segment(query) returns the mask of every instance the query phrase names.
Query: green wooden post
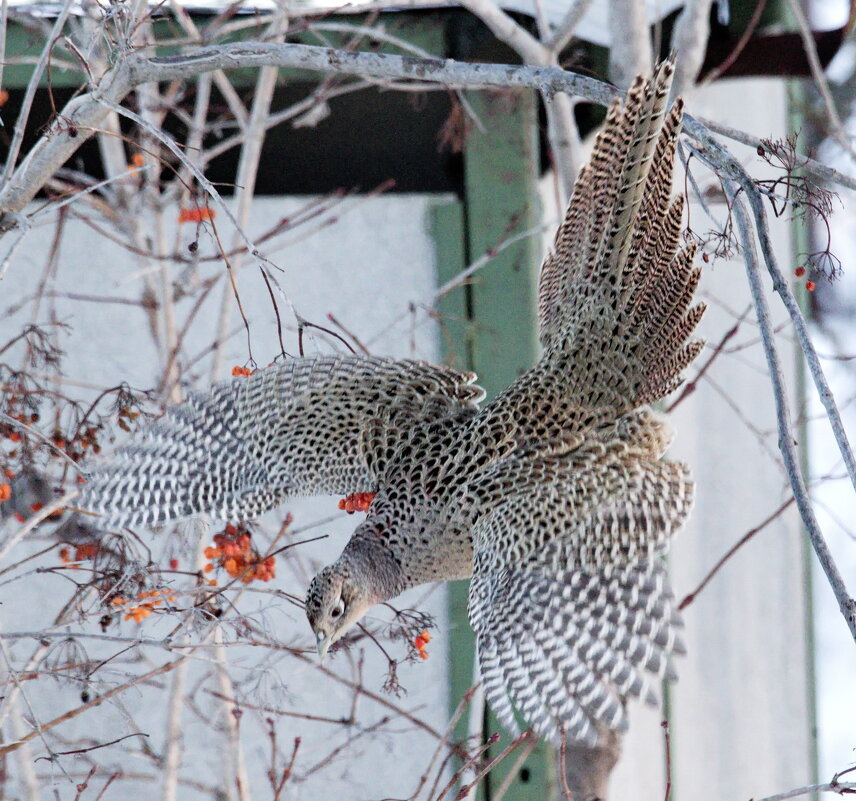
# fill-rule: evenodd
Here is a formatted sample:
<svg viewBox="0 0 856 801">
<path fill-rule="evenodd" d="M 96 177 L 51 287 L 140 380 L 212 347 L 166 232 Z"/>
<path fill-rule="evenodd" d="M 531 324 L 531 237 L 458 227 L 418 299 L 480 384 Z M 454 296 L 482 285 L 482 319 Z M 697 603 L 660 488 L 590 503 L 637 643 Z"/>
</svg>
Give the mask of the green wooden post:
<svg viewBox="0 0 856 801">
<path fill-rule="evenodd" d="M 537 101 L 532 91 L 471 93 L 468 98 L 485 129 L 482 133 L 475 125 L 467 138 L 465 157 L 465 200 L 462 220 L 467 248 L 455 253 L 449 239 L 456 226 L 448 209 L 443 212 L 443 233 L 437 232 L 441 258 L 440 282 L 445 282 L 468 263 L 500 245 L 507 237 L 534 229 L 541 222 L 537 182 L 538 174 Z M 440 311 L 450 314 L 453 321 L 466 314 L 471 327 L 456 326 L 460 337 L 458 352 L 468 354 L 467 366 L 473 368 L 491 398 L 537 361 L 537 270 L 541 255 L 540 236 L 537 232 L 498 253 L 464 288 L 456 290 L 441 302 Z M 449 589 L 450 643 L 452 658 L 450 706 L 455 707 L 472 683 L 475 640 L 466 618 L 467 583 L 455 582 Z M 544 801 L 552 796 L 553 770 L 550 749 L 540 743 L 526 760 L 505 796 L 516 801 Z M 513 756 L 491 773 L 479 790 L 478 800 L 489 801 L 513 760 Z M 488 732 L 502 731 L 497 721 L 489 714 L 485 727 Z M 505 733 L 491 752 L 495 755 L 510 741 Z M 466 737 L 466 723 L 462 721 L 455 733 L 458 739 Z"/>
</svg>

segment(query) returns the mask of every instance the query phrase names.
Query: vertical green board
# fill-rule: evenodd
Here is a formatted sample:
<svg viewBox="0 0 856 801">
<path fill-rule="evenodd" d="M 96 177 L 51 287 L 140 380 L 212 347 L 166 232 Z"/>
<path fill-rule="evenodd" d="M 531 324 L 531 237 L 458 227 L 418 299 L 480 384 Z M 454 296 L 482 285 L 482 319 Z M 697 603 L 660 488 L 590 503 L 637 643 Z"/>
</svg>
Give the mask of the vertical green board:
<svg viewBox="0 0 856 801">
<path fill-rule="evenodd" d="M 454 290 L 441 300 L 437 308 L 446 320 L 443 330 L 446 353 L 455 363 L 475 370 L 490 399 L 535 363 L 538 357 L 537 324 L 537 271 L 541 254 L 539 226 L 541 218 L 537 184 L 539 163 L 537 101 L 532 91 L 472 92 L 467 97 L 482 126 L 473 124 L 466 140 L 463 214 L 455 204 L 436 208 L 434 221 L 439 263 L 439 283 L 444 284 L 467 265 L 491 251 L 502 248 L 465 286 Z M 474 680 L 475 637 L 467 622 L 467 582 L 453 582 L 449 589 L 451 673 L 450 703 L 453 710 Z M 551 751 L 541 743 L 529 755 L 504 796 L 515 801 L 543 801 L 553 796 Z M 479 788 L 478 801 L 490 801 L 516 757 L 516 753 L 495 769 Z M 498 754 L 510 741 L 495 718 L 488 714 L 485 732 L 502 732 L 502 739 L 491 748 L 490 756 Z M 464 719 L 455 730 L 455 740 L 465 739 L 468 727 Z M 507 240 L 529 230 L 532 234 L 505 248 Z M 460 245 L 453 244 L 457 230 L 463 234 Z"/>
<path fill-rule="evenodd" d="M 541 216 L 537 182 L 539 160 L 537 102 L 532 90 L 472 93 L 468 99 L 485 130 L 481 131 L 474 124 L 468 136 L 465 155 L 465 204 L 468 258 L 471 262 L 503 244 L 509 238 L 527 231 L 533 234 L 502 250 L 474 277 L 471 289 L 472 318 L 475 326 L 473 337 L 473 365 L 490 397 L 495 396 L 536 362 L 539 355 L 537 333 L 537 273 L 541 252 L 539 227 Z"/>
</svg>

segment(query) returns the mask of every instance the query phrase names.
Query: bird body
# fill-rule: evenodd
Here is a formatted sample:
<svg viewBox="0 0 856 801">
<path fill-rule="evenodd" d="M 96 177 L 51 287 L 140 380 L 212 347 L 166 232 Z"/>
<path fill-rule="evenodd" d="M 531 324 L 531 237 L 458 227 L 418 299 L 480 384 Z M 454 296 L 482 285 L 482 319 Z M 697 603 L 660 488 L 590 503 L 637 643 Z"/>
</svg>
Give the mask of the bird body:
<svg viewBox="0 0 856 801">
<path fill-rule="evenodd" d="M 680 625 L 660 554 L 689 515 L 694 488 L 684 465 L 661 459 L 672 437 L 667 422 L 648 407 L 674 389 L 702 343 L 689 341 L 704 309 L 691 303 L 700 272 L 692 267 L 693 247 L 679 248 L 682 199 L 671 200 L 672 170 L 681 117 L 680 100 L 666 110 L 672 65 L 666 62 L 649 81 L 636 80 L 623 105 L 613 104 L 540 274 L 539 312 L 542 359 L 485 406 L 473 374 L 418 362 L 353 355 L 289 360 L 191 398 L 168 414 L 92 476 L 81 504 L 119 524 L 154 524 L 202 513 L 229 519 L 252 517 L 296 494 L 377 493 L 339 559 L 313 579 L 305 606 L 322 653 L 372 606 L 421 583 L 470 577 L 469 618 L 477 636 L 479 663 L 488 701 L 505 725 L 516 730 L 515 709 L 542 737 L 594 743 L 599 729 L 625 726 L 624 698 L 655 698 L 651 681 L 669 673 L 669 655 L 682 649 L 677 631 Z"/>
</svg>

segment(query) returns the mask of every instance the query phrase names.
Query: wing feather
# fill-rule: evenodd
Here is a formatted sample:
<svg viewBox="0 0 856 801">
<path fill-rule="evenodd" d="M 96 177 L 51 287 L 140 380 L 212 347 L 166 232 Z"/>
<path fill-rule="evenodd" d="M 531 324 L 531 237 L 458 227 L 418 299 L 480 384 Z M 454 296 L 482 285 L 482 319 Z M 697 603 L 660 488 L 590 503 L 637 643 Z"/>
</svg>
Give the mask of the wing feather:
<svg viewBox="0 0 856 801">
<path fill-rule="evenodd" d="M 78 505 L 103 515 L 108 525 L 155 525 L 204 513 L 222 519 L 247 519 L 274 507 L 290 496 L 376 491 L 379 479 L 377 467 L 384 460 L 385 433 L 406 428 L 414 421 L 473 408 L 484 394 L 474 383 L 475 375 L 415 361 L 341 355 L 328 357 L 292 359 L 259 371 L 245 379 L 236 379 L 217 384 L 209 392 L 192 394 L 185 403 L 172 409 L 91 473 Z"/>
<path fill-rule="evenodd" d="M 683 649 L 678 633 L 681 623 L 659 554 L 690 512 L 693 488 L 683 465 L 638 457 L 630 459 L 595 445 L 591 451 L 559 456 L 515 454 L 474 480 L 468 488 L 469 502 L 481 512 L 474 525 L 474 571 L 469 600 L 470 623 L 476 631 L 480 665 L 488 699 L 506 725 L 513 720 L 513 708 L 542 736 L 556 742 L 564 730 L 573 741 L 595 744 L 599 725 L 622 730 L 626 725 L 624 700 L 634 696 L 656 703 L 655 680 L 672 673 L 668 656 Z"/>
</svg>

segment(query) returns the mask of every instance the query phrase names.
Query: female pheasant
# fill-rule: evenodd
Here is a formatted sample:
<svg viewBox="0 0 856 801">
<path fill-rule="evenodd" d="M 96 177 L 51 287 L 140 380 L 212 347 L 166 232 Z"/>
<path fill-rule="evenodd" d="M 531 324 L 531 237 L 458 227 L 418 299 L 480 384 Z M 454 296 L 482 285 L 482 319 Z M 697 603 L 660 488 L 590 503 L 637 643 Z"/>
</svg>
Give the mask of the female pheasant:
<svg viewBox="0 0 856 801">
<path fill-rule="evenodd" d="M 517 730 L 514 708 L 542 737 L 594 744 L 599 727 L 625 727 L 624 698 L 654 698 L 652 680 L 668 672 L 668 656 L 681 648 L 676 632 L 680 624 L 660 555 L 690 513 L 694 489 L 684 465 L 661 460 L 671 438 L 668 425 L 647 406 L 670 393 L 703 345 L 689 340 L 704 310 L 691 304 L 700 273 L 693 266 L 694 247 L 679 247 L 683 201 L 671 199 L 673 161 L 683 110 L 679 99 L 666 111 L 672 66 L 667 62 L 648 80 L 636 79 L 624 102 L 612 104 L 589 163 L 578 177 L 565 219 L 541 270 L 539 310 L 542 359 L 484 408 L 474 375 L 424 363 L 353 355 L 295 359 L 257 372 L 248 379 L 226 382 L 172 410 L 90 477 L 81 503 L 114 525 L 158 524 L 203 513 L 230 520 L 255 516 L 294 495 L 376 493 L 364 522 L 359 525 L 338 560 L 315 576 L 308 593 L 305 610 L 322 654 L 374 605 L 420 583 L 470 577 L 469 619 L 477 635 L 478 658 L 488 702 L 508 729 Z"/>
</svg>

